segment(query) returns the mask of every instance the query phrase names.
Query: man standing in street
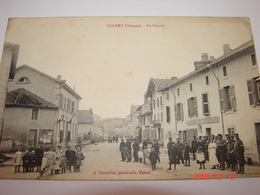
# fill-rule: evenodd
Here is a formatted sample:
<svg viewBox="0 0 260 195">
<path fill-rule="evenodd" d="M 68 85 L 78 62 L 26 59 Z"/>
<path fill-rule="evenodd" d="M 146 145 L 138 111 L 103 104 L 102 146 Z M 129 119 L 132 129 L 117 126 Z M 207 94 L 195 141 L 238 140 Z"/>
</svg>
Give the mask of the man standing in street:
<svg viewBox="0 0 260 195">
<path fill-rule="evenodd" d="M 176 143 L 176 145 L 175 143 L 178 153 L 179 160 L 181 160 L 182 164 L 184 164 L 183 155 L 182 153 L 183 149 L 183 145 L 184 144 L 180 143 L 180 138 L 177 138 Z"/>
<path fill-rule="evenodd" d="M 220 170 L 225 170 L 225 167 L 226 153 L 227 155 L 226 150 L 226 142 L 223 138 L 222 140 L 223 136 L 220 134 L 218 134 L 218 140 L 216 141 L 217 147 L 216 151 L 218 159 L 220 163 Z"/>
<path fill-rule="evenodd" d="M 195 161 L 196 157 L 195 159 L 195 154 L 197 150 L 196 144 L 197 146 L 197 141 L 196 136 L 193 136 L 193 139 L 191 145 L 191 152 L 193 155 L 193 161 Z"/>
<path fill-rule="evenodd" d="M 67 161 L 67 164 L 70 171 L 71 173 L 71 169 L 72 165 L 74 169 L 74 173 L 76 170 L 75 171 L 76 166 L 75 168 L 76 153 L 74 150 L 72 150 L 70 146 L 68 146 L 66 151 L 65 153 Z"/>
<path fill-rule="evenodd" d="M 131 162 L 131 157 L 132 153 L 131 142 L 128 138 L 126 143 L 127 157 L 127 161 L 130 162 Z"/>
<path fill-rule="evenodd" d="M 169 142 L 167 144 L 168 155 L 169 161 L 171 160 L 171 156 L 172 144 L 172 138 L 169 138 Z"/>
<path fill-rule="evenodd" d="M 126 142 L 125 144 L 124 139 L 121 139 L 121 142 L 119 146 L 119 149 L 121 153 L 121 161 L 125 161 L 125 151 L 124 151 L 126 146 Z"/>
<path fill-rule="evenodd" d="M 238 134 L 236 134 L 238 133 L 234 134 L 235 139 L 234 150 L 234 154 L 238 164 L 238 169 L 237 173 L 240 174 L 244 174 L 244 166 L 245 162 L 244 157 L 244 146 L 242 140 L 240 139 Z"/>
<path fill-rule="evenodd" d="M 138 158 L 139 144 L 137 139 L 135 139 L 133 145 L 132 144 L 133 150 L 134 162 L 138 162 Z"/>
</svg>

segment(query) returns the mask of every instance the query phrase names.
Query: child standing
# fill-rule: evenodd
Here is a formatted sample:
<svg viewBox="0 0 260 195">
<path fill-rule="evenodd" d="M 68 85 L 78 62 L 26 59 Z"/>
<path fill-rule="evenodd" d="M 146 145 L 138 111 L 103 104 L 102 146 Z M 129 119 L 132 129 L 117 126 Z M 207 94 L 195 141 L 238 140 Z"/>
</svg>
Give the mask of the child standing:
<svg viewBox="0 0 260 195">
<path fill-rule="evenodd" d="M 24 155 L 22 156 L 23 164 L 23 173 L 30 171 L 29 170 L 29 164 L 30 156 L 29 151 L 30 150 L 26 149 Z"/>
<path fill-rule="evenodd" d="M 22 165 L 22 158 L 23 154 L 20 147 L 19 147 L 17 152 L 16 152 L 14 157 L 15 161 L 14 160 L 15 169 L 15 173 L 20 172 L 21 172 L 20 169 L 20 168 Z"/>
<path fill-rule="evenodd" d="M 67 161 L 66 158 L 65 152 L 63 155 L 62 153 L 61 160 L 61 173 L 66 173 L 66 166 L 67 166 L 66 162 Z"/>
<path fill-rule="evenodd" d="M 198 147 L 197 156 L 197 163 L 200 164 L 200 168 L 198 169 L 202 169 L 202 165 L 204 170 L 205 168 L 205 159 L 204 150 L 203 152 L 202 147 Z"/>
<path fill-rule="evenodd" d="M 152 169 L 152 171 L 155 171 L 156 169 L 157 158 L 158 158 L 156 151 L 155 153 L 155 148 L 151 148 L 151 153 L 149 154 L 149 158 L 151 163 Z"/>
<path fill-rule="evenodd" d="M 143 150 L 143 154 L 144 164 L 146 164 L 146 159 L 149 159 L 149 153 L 147 149 L 147 146 L 142 147 L 145 148 Z"/>
<path fill-rule="evenodd" d="M 139 147 L 138 155 L 138 159 L 141 164 L 143 159 L 143 154 L 142 147 Z"/>
<path fill-rule="evenodd" d="M 29 165 L 29 172 L 34 172 L 34 167 L 36 167 L 37 156 L 36 155 L 34 150 L 32 150 L 30 154 Z"/>
</svg>

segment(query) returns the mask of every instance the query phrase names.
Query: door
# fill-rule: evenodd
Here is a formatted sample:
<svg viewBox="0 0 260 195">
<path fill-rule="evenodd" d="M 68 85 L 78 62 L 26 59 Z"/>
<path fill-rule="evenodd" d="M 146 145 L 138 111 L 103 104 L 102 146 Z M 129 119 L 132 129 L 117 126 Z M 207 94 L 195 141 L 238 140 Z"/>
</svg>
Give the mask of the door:
<svg viewBox="0 0 260 195">
<path fill-rule="evenodd" d="M 29 147 L 31 147 L 36 148 L 37 142 L 37 129 L 30 129 L 29 132 L 28 143 Z"/>
<path fill-rule="evenodd" d="M 258 163 L 260 163 L 260 123 L 255 123 L 256 138 L 257 145 L 258 155 Z"/>
<path fill-rule="evenodd" d="M 210 142 L 211 142 L 212 137 L 211 128 L 206 128 L 206 137 L 207 135 Z"/>
</svg>

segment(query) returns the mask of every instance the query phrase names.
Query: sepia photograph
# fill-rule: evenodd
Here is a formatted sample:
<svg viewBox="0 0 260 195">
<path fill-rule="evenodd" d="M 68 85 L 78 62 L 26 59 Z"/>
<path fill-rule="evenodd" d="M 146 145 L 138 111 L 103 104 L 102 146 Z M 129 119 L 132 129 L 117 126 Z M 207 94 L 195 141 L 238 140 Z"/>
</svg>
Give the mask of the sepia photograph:
<svg viewBox="0 0 260 195">
<path fill-rule="evenodd" d="M 124 16 L 91 17 L 47 17 L 9 18 L 3 49 L 0 71 L 0 179 L 25 180 L 123 181 L 188 180 L 233 180 L 241 178 L 256 178 L 260 176 L 260 82 L 258 65 L 250 19 L 246 17 L 219 17 Z"/>
</svg>

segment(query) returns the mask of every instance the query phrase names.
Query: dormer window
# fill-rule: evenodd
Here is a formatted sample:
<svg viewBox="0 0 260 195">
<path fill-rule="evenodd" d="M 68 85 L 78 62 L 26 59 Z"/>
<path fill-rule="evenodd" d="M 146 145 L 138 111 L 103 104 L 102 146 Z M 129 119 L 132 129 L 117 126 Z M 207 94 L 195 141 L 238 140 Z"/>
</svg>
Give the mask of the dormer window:
<svg viewBox="0 0 260 195">
<path fill-rule="evenodd" d="M 23 77 L 19 79 L 18 83 L 26 84 L 30 84 L 31 83 L 29 79 L 27 77 Z"/>
</svg>

